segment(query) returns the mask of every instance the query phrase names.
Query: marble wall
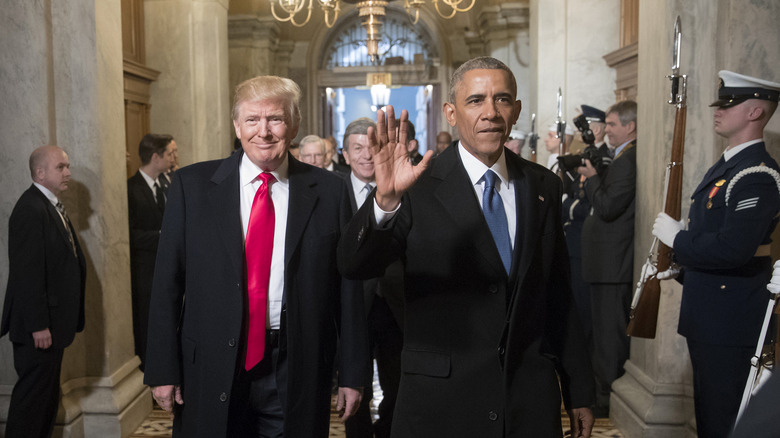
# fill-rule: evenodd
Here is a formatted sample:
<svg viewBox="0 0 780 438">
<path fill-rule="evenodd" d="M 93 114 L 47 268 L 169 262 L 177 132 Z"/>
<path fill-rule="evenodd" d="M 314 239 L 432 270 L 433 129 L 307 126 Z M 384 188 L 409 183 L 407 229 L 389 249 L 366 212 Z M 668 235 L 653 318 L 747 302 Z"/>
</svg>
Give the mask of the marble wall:
<svg viewBox="0 0 780 438">
<path fill-rule="evenodd" d="M 541 137 L 538 147 L 538 163 L 546 163 L 549 154 L 544 148 L 543 139 L 557 115 L 557 92 L 560 87 L 563 94 L 563 118 L 576 131 L 572 121 L 580 112 L 580 106 L 585 104 L 605 110 L 614 102 L 615 72 L 603 61 L 603 56 L 619 48 L 619 0 L 587 0 L 574 2 L 565 0 L 531 0 L 530 31 L 531 70 L 530 81 L 534 85 L 530 92 L 530 103 L 525 106 L 524 115 L 529 121 L 532 113 L 537 115 L 537 131 Z"/>
<path fill-rule="evenodd" d="M 180 165 L 226 157 L 232 149 L 231 97 L 228 70 L 227 16 L 228 0 L 146 0 L 144 4 L 146 48 L 146 65 L 161 72 L 157 81 L 152 83 L 150 119 L 152 132 L 172 134 L 177 141 Z"/>
<path fill-rule="evenodd" d="M 0 89 L 7 103 L 0 114 L 0 130 L 4 133 L 0 177 L 4 190 L 0 211 L 0 255 L 0 275 L 4 287 L 7 277 L 7 221 L 16 200 L 31 183 L 27 163 L 30 151 L 43 144 L 58 144 L 69 153 L 73 177 L 70 188 L 62 197 L 76 229 L 87 260 L 86 327 L 65 352 L 62 373 L 62 403 L 55 433 L 64 436 L 127 436 L 144 417 L 151 407 L 149 392 L 142 384 L 133 349 L 130 307 L 130 287 L 125 170 L 122 60 L 120 0 L 74 0 L 66 3 L 48 0 L 35 2 L 7 2 L 0 12 L 0 27 L 2 34 Z M 11 389 L 16 379 L 9 342 L 4 337 L 0 342 L 0 423 L 5 421 Z"/>
</svg>

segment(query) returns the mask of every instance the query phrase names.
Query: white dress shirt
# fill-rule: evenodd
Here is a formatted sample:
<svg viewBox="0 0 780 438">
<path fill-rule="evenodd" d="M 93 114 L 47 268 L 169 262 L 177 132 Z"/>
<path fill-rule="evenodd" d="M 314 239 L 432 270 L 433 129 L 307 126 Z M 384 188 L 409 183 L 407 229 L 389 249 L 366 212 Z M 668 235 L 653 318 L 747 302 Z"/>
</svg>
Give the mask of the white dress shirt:
<svg viewBox="0 0 780 438">
<path fill-rule="evenodd" d="M 731 148 L 727 149 L 723 152 L 723 157 L 725 161 L 727 161 L 740 152 L 748 147 L 758 143 L 763 142 L 763 139 L 754 139 Z"/>
<path fill-rule="evenodd" d="M 496 187 L 501 197 L 506 215 L 510 240 L 513 250 L 515 242 L 517 215 L 514 183 L 510 183 L 504 148 L 501 149 L 501 154 L 497 161 L 489 168 L 470 153 L 459 143 L 458 145 L 461 158 L 466 171 L 472 183 L 475 194 L 481 209 L 485 183 L 484 178 L 485 172 L 489 169 L 496 173 L 500 180 L 500 184 Z"/>
<path fill-rule="evenodd" d="M 285 268 L 284 264 L 287 220 L 288 213 L 289 193 L 288 160 L 286 156 L 281 165 L 275 170 L 270 172 L 277 180 L 270 185 L 270 191 L 275 213 L 274 241 L 272 253 L 268 295 L 268 326 L 273 329 L 279 329 L 284 286 L 284 280 Z M 254 196 L 263 182 L 256 177 L 263 171 L 244 155 L 241 159 L 239 167 L 240 191 L 240 203 L 243 234 L 245 240 Z"/>
<path fill-rule="evenodd" d="M 492 170 L 499 176 L 500 182 L 497 188 L 502 200 L 507 218 L 507 222 L 510 240 L 513 250 L 515 243 L 517 216 L 515 190 L 514 183 L 510 183 L 506 161 L 506 157 L 503 148 L 500 156 L 496 162 L 489 168 L 466 150 L 459 142 L 458 145 L 459 151 L 463 165 L 472 183 L 477 200 L 481 210 L 485 182 L 483 176 L 488 169 Z M 393 212 L 387 212 L 381 209 L 374 199 L 374 211 L 377 224 L 382 225 L 390 220 L 396 213 L 400 207 L 400 204 Z"/>
<path fill-rule="evenodd" d="M 36 182 L 33 182 L 34 186 L 35 186 L 42 192 L 55 208 L 66 230 L 68 230 L 68 226 L 66 221 L 64 217 L 58 208 L 56 208 L 59 201 L 56 195 L 44 186 Z"/>
<path fill-rule="evenodd" d="M 159 183 L 159 176 L 157 180 L 153 179 L 147 174 L 143 170 L 139 169 L 139 172 L 149 187 L 156 201 L 157 191 L 155 185 L 162 187 Z M 163 192 L 164 197 L 167 202 L 167 195 Z"/>
<path fill-rule="evenodd" d="M 356 204 L 358 209 L 362 206 L 365 201 L 370 193 L 366 188 L 366 184 L 369 184 L 372 189 L 377 185 L 374 181 L 367 183 L 362 181 L 352 172 L 350 172 L 350 179 L 352 186 L 355 198 Z"/>
</svg>

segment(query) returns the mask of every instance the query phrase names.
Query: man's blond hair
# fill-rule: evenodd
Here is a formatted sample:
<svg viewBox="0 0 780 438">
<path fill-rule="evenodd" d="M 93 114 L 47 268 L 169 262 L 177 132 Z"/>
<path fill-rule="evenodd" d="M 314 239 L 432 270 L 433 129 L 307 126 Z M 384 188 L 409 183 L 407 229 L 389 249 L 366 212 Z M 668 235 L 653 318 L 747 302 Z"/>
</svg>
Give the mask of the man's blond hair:
<svg viewBox="0 0 780 438">
<path fill-rule="evenodd" d="M 298 128 L 301 117 L 299 103 L 301 95 L 300 87 L 293 81 L 289 79 L 276 76 L 259 76 L 243 82 L 236 87 L 232 116 L 234 121 L 238 121 L 239 117 L 239 107 L 241 103 L 280 99 L 285 100 L 288 104 L 286 111 L 293 128 Z"/>
</svg>

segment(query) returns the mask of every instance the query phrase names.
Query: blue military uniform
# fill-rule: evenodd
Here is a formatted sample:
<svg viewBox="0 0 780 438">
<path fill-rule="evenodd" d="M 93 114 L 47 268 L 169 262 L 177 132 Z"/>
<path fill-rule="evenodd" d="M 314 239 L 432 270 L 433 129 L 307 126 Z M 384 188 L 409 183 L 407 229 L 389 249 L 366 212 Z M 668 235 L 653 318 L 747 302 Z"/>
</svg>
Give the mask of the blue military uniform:
<svg viewBox="0 0 780 438">
<path fill-rule="evenodd" d="M 697 431 L 700 437 L 726 437 L 733 427 L 750 370 L 750 360 L 755 350 L 769 296 L 766 286 L 770 278 L 771 264 L 769 245 L 780 214 L 780 169 L 775 161 L 767 152 L 763 141 L 759 138 L 729 148 L 724 155 L 706 174 L 692 195 L 687 230 L 678 231 L 673 241 L 674 261 L 683 267 L 679 280 L 683 283 L 683 289 L 678 332 L 686 337 L 692 362 Z M 728 108 L 741 104 L 751 98 L 777 102 L 779 85 L 722 70 L 719 99 L 711 105 L 721 108 L 723 118 L 742 117 L 737 113 L 728 113 Z"/>
<path fill-rule="evenodd" d="M 583 333 L 591 351 L 592 333 L 592 321 L 590 292 L 589 285 L 582 279 L 582 265 L 581 242 L 583 225 L 591 210 L 591 205 L 585 190 L 585 177 L 580 177 L 569 185 L 562 207 L 562 219 L 570 260 L 572 292 L 580 321 L 583 327 Z M 605 123 L 606 114 L 602 110 L 586 105 L 582 105 L 582 117 L 589 123 L 594 122 Z M 612 162 L 608 146 L 603 142 L 596 147 L 606 166 Z M 589 132 L 591 138 L 595 141 L 593 133 Z"/>
<path fill-rule="evenodd" d="M 769 172 L 756 172 L 744 174 L 735 184 L 731 185 L 735 177 L 746 169 L 758 166 L 777 171 L 778 165 L 767 152 L 762 141 L 746 148 L 727 161 L 721 160 L 710 169 L 691 197 L 688 231 L 681 231 L 674 240 L 675 261 L 684 267 L 684 286 L 678 332 L 690 340 L 713 344 L 730 345 L 755 345 L 761 326 L 769 294 L 766 287 L 771 271 L 771 260 L 767 247 L 759 258 L 754 256 L 761 246 L 769 244 L 771 235 L 778 221 L 777 215 L 780 210 L 780 199 L 777 182 Z M 730 184 L 731 189 L 727 206 L 726 197 Z"/>
</svg>

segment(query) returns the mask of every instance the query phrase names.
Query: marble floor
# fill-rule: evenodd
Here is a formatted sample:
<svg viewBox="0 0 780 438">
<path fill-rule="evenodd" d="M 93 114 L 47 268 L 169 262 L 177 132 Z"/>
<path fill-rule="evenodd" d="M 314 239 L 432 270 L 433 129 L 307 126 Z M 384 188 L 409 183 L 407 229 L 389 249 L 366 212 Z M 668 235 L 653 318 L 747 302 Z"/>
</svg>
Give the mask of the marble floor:
<svg viewBox="0 0 780 438">
<path fill-rule="evenodd" d="M 158 437 L 167 438 L 171 437 L 171 429 L 172 423 L 167 413 L 155 406 L 155 408 L 146 419 L 130 437 L 131 438 Z M 594 438 L 622 438 L 623 436 L 619 431 L 608 419 L 597 419 L 591 437 Z M 344 426 L 339 420 L 338 415 L 335 411 L 335 396 L 332 401 L 330 428 L 329 437 L 336 438 L 345 438 Z M 376 418 L 378 405 L 382 399 L 382 393 L 376 378 L 373 383 L 374 395 L 371 406 L 372 415 Z M 562 423 L 564 435 L 569 429 L 569 419 L 562 410 Z M 373 373 L 376 376 L 377 372 Z"/>
</svg>

